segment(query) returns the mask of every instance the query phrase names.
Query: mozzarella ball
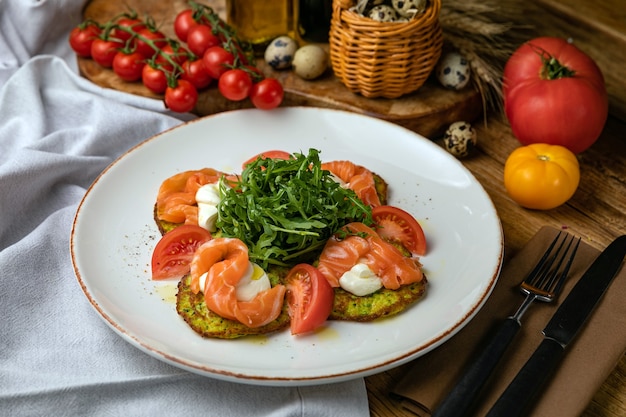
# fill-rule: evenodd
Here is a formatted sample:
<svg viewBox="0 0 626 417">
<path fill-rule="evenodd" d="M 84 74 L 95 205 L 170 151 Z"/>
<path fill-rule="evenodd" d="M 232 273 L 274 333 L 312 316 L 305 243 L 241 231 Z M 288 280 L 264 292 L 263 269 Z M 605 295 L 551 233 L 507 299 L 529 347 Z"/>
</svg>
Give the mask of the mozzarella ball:
<svg viewBox="0 0 626 417">
<path fill-rule="evenodd" d="M 326 70 L 328 66 L 328 56 L 325 50 L 318 45 L 310 44 L 299 48 L 295 53 L 292 64 L 294 72 L 300 77 L 307 80 L 311 80 L 320 77 Z"/>
<path fill-rule="evenodd" d="M 267 46 L 264 57 L 265 60 L 268 65 L 277 70 L 290 68 L 296 51 L 298 46 L 295 40 L 288 36 L 280 36 L 275 39 Z"/>
<path fill-rule="evenodd" d="M 436 74 L 441 85 L 447 88 L 455 90 L 460 90 L 466 86 L 470 80 L 470 68 L 468 60 L 458 52 L 450 52 L 443 55 L 438 64 Z"/>
</svg>

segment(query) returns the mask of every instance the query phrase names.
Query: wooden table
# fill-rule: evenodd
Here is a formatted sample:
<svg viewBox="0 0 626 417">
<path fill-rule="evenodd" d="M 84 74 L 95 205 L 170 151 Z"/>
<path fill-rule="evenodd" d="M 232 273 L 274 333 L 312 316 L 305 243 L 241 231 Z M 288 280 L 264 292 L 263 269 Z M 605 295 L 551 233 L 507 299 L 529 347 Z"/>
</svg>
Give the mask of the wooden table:
<svg viewBox="0 0 626 417">
<path fill-rule="evenodd" d="M 581 170 L 581 180 L 579 188 L 571 200 L 559 208 L 547 211 L 533 211 L 524 209 L 509 199 L 503 185 L 503 166 L 508 154 L 520 144 L 513 136 L 506 120 L 497 115 L 489 118 L 486 125 L 476 124 L 479 140 L 478 153 L 463 162 L 481 183 L 493 201 L 502 222 L 505 239 L 505 261 L 515 254 L 544 224 L 559 228 L 566 225 L 574 235 L 578 235 L 598 249 L 602 249 L 614 238 L 626 232 L 626 142 L 624 138 L 626 123 L 615 118 L 610 118 L 601 137 L 590 149 L 579 155 Z M 597 392 L 582 417 L 626 417 L 626 355 L 624 355 L 614 370 Z M 372 417 L 414 416 L 389 397 L 388 393 L 390 388 L 403 372 L 402 367 L 366 378 L 371 413 Z"/>
</svg>

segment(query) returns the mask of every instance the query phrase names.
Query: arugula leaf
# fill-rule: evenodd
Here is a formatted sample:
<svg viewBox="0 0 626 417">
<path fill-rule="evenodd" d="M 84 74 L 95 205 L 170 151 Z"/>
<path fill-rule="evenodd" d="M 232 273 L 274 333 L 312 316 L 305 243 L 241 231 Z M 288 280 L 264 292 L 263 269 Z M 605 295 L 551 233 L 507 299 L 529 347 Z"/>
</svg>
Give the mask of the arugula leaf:
<svg viewBox="0 0 626 417">
<path fill-rule="evenodd" d="M 362 202 L 353 191 L 342 187 L 333 178 L 329 171 L 322 169 L 318 150 L 310 149 L 307 155 L 295 152 L 289 160 L 265 158 L 258 158 L 247 166 L 234 186 L 227 184 L 224 179 L 220 183 L 221 202 L 218 206 L 217 226 L 223 236 L 240 238 L 248 247 L 250 259 L 266 269 L 269 264 L 287 266 L 314 258 L 325 243 L 338 229 L 349 222 L 360 221 L 372 224 L 371 208 Z"/>
</svg>

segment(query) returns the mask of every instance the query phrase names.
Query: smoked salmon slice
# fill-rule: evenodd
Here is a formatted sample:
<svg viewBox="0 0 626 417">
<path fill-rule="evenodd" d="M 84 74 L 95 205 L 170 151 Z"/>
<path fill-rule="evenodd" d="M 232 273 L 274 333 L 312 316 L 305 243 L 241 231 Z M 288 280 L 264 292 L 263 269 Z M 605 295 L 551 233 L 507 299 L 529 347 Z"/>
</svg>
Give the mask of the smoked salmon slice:
<svg viewBox="0 0 626 417">
<path fill-rule="evenodd" d="M 343 181 L 349 189 L 353 190 L 364 203 L 373 207 L 380 206 L 381 202 L 377 192 L 373 173 L 368 169 L 364 167 L 345 160 L 340 160 L 322 163 L 321 168 L 329 171 Z"/>
<path fill-rule="evenodd" d="M 395 290 L 404 285 L 421 281 L 423 277 L 421 265 L 416 258 L 404 256 L 396 247 L 385 241 L 371 228 L 361 222 L 354 222 L 344 226 L 341 230 L 328 240 L 319 258 L 318 269 L 326 278 L 333 287 L 339 287 L 339 280 L 344 273 L 348 271 L 357 263 L 362 263 L 368 266 L 382 281 L 384 288 Z"/>
<path fill-rule="evenodd" d="M 216 182 L 225 174 L 212 168 L 204 168 L 200 170 L 192 170 L 179 173 L 167 179 L 161 185 L 157 197 L 157 205 L 156 212 L 158 219 L 173 223 L 198 224 L 198 210 L 195 198 L 196 193 L 201 186 Z"/>
<path fill-rule="evenodd" d="M 286 287 L 282 285 L 277 285 L 267 290 L 259 292 L 254 298 L 248 301 L 238 301 L 236 294 L 236 287 L 248 269 L 249 262 L 247 246 L 240 240 L 235 238 L 216 238 L 200 246 L 196 251 L 191 263 L 191 278 L 190 289 L 196 294 L 202 289 L 207 308 L 217 314 L 225 318 L 238 321 L 251 328 L 259 327 L 270 323 L 280 315 L 282 308 L 286 291 Z M 207 273 L 204 288 L 200 288 L 201 275 Z"/>
</svg>

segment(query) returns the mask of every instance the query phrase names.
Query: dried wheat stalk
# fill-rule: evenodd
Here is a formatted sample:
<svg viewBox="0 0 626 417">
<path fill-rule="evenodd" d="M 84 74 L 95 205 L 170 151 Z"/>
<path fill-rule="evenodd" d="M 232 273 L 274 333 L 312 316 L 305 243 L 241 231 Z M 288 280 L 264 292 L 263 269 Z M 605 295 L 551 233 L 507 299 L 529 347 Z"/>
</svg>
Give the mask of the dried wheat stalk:
<svg viewBox="0 0 626 417">
<path fill-rule="evenodd" d="M 502 110 L 502 72 L 507 59 L 522 41 L 522 27 L 515 24 L 516 18 L 522 11 L 520 0 L 443 0 L 440 19 L 447 47 L 457 50 L 468 59 L 472 72 L 472 78 L 481 95 L 485 109 Z"/>
</svg>

